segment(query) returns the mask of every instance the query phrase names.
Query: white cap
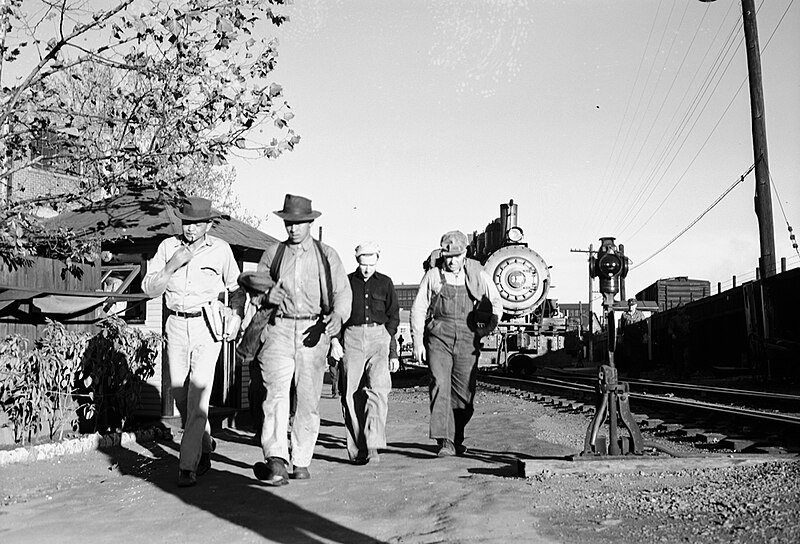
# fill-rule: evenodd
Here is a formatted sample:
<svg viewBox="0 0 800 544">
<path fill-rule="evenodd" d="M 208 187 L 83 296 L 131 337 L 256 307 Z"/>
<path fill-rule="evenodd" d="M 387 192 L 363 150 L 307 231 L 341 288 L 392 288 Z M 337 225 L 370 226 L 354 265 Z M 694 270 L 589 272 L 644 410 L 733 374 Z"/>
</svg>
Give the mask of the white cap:
<svg viewBox="0 0 800 544">
<path fill-rule="evenodd" d="M 360 244 L 355 248 L 355 257 L 357 258 L 363 255 L 380 255 L 380 247 L 376 242 L 368 241 Z"/>
</svg>

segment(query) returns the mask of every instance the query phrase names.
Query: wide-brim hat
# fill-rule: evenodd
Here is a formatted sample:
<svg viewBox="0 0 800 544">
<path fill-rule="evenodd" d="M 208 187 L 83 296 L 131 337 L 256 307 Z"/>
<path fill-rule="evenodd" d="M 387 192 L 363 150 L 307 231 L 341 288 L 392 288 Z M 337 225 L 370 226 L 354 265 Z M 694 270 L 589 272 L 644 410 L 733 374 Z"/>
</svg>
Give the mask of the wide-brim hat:
<svg viewBox="0 0 800 544">
<path fill-rule="evenodd" d="M 180 209 L 175 212 L 177 217 L 182 221 L 197 222 L 208 221 L 216 218 L 227 217 L 223 213 L 211 207 L 211 201 L 201 197 L 190 196 L 185 198 Z"/>
<path fill-rule="evenodd" d="M 275 282 L 271 278 L 269 271 L 248 271 L 240 274 L 237 279 L 238 285 L 247 291 L 253 293 L 264 293 L 274 286 Z"/>
<path fill-rule="evenodd" d="M 284 202 L 283 209 L 273 212 L 279 217 L 287 221 L 305 222 L 312 221 L 321 215 L 321 212 L 313 210 L 311 204 L 311 200 L 301 196 L 286 194 Z"/>
</svg>

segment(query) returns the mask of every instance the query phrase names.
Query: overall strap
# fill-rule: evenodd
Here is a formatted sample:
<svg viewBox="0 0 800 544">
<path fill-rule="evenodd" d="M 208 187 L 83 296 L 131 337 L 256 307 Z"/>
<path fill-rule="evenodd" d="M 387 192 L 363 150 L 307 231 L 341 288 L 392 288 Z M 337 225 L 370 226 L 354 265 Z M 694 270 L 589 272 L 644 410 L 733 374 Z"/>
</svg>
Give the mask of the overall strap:
<svg viewBox="0 0 800 544">
<path fill-rule="evenodd" d="M 278 245 L 270 267 L 270 275 L 273 281 L 277 283 L 280 275 L 280 268 L 284 255 L 286 247 L 285 243 L 281 241 Z"/>
</svg>

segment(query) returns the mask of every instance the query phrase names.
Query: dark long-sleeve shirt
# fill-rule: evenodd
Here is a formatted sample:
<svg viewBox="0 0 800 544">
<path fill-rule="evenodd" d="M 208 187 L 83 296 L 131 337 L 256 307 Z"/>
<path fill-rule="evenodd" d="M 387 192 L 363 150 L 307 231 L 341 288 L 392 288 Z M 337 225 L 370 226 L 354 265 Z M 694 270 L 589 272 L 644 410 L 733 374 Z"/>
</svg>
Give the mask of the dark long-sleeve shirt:
<svg viewBox="0 0 800 544">
<path fill-rule="evenodd" d="M 353 295 L 352 311 L 344 327 L 376 323 L 383 324 L 391 337 L 395 336 L 399 323 L 399 303 L 392 280 L 388 276 L 375 272 L 366 282 L 358 269 L 348 275 L 350 285 Z"/>
</svg>

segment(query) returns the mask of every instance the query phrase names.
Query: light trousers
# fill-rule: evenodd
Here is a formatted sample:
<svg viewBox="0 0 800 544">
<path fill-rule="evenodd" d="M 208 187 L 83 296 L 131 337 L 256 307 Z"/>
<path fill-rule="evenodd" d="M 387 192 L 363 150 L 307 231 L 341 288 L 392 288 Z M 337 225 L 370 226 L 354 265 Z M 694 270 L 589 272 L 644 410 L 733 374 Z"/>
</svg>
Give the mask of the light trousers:
<svg viewBox="0 0 800 544">
<path fill-rule="evenodd" d="M 223 342 L 215 342 L 203 317 L 184 318 L 171 315 L 167 319 L 165 326 L 166 346 L 172 396 L 181 415 L 184 431 L 180 447 L 179 469 L 195 471 L 202 453 L 211 451 L 212 440 L 208 416 L 210 399 L 216 365 Z"/>
<path fill-rule="evenodd" d="M 264 418 L 262 426 L 261 443 L 264 458 L 279 457 L 297 467 L 308 467 L 312 459 L 320 425 L 319 407 L 330 340 L 324 333 L 325 324 L 320 320 L 299 320 L 277 317 L 274 324 L 268 324 L 262 334 L 263 345 L 258 356 L 262 378 L 266 393 L 262 406 Z M 291 387 L 293 380 L 295 385 L 296 403 L 291 432 L 291 451 L 288 435 Z"/>
<path fill-rule="evenodd" d="M 350 459 L 365 458 L 369 449 L 386 448 L 385 428 L 388 409 L 388 395 L 391 389 L 391 379 L 388 362 L 390 337 L 384 326 L 353 326 L 346 329 L 344 335 L 344 357 L 341 371 L 343 384 L 342 401 L 344 421 L 347 432 L 347 448 Z"/>
</svg>

